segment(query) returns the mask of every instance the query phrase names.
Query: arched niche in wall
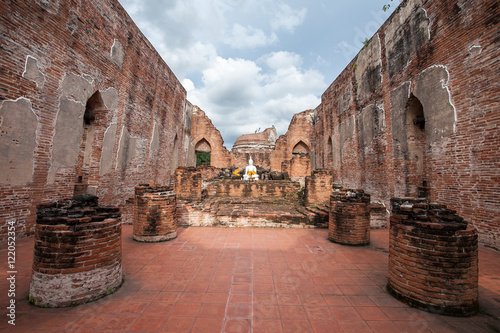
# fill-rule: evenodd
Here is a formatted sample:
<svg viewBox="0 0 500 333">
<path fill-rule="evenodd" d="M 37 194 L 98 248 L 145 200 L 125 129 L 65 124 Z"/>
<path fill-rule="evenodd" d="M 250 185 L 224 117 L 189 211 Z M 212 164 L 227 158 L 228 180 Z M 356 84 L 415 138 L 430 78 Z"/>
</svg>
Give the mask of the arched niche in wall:
<svg viewBox="0 0 500 333">
<path fill-rule="evenodd" d="M 83 129 L 77 163 L 76 170 L 77 177 L 75 184 L 74 195 L 79 194 L 93 192 L 89 190 L 89 185 L 97 186 L 99 175 L 99 168 L 95 168 L 95 165 L 99 165 L 101 156 L 101 149 L 97 149 L 103 143 L 98 138 L 100 131 L 104 131 L 105 120 L 107 110 L 99 91 L 96 91 L 87 101 L 83 118 Z"/>
<path fill-rule="evenodd" d="M 203 138 L 195 145 L 196 159 L 196 166 L 199 166 L 203 164 L 210 165 L 211 163 L 211 146 L 209 142 L 204 138 Z"/>
<path fill-rule="evenodd" d="M 406 108 L 406 130 L 407 144 L 406 161 L 407 195 L 414 197 L 426 197 L 430 194 L 428 192 L 429 184 L 427 176 L 427 156 L 426 133 L 426 120 L 422 103 L 411 93 Z"/>
<path fill-rule="evenodd" d="M 299 141 L 294 147 L 292 151 L 292 156 L 301 155 L 308 155 L 309 153 L 309 148 L 303 141 Z"/>
</svg>

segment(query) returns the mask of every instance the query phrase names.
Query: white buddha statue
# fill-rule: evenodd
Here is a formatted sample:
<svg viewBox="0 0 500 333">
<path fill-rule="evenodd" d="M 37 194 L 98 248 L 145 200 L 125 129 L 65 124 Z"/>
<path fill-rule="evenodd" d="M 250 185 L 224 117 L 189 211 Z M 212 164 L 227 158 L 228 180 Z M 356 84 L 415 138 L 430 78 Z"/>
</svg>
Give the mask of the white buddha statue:
<svg viewBox="0 0 500 333">
<path fill-rule="evenodd" d="M 250 157 L 249 161 L 249 165 L 245 168 L 245 174 L 243 175 L 243 179 L 246 181 L 251 181 L 258 180 L 259 178 L 256 167 L 253 165 L 253 161 L 251 157 Z"/>
</svg>

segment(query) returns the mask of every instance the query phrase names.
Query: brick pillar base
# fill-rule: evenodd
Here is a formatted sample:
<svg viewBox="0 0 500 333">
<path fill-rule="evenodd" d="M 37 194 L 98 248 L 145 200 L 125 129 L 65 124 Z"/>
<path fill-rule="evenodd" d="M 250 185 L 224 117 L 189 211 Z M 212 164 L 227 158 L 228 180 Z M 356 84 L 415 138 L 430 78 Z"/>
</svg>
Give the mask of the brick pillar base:
<svg viewBox="0 0 500 333">
<path fill-rule="evenodd" d="M 478 308 L 478 238 L 477 231 L 460 217 L 445 206 L 427 202 L 426 199 L 405 199 L 391 198 L 392 210 L 390 226 L 389 272 L 387 288 L 395 297 L 413 306 L 430 312 L 448 315 L 461 316 L 467 316 L 475 314 Z"/>
<path fill-rule="evenodd" d="M 121 285 L 123 276 L 121 262 L 121 226 L 119 208 L 97 206 L 97 198 L 89 195 L 83 195 L 72 200 L 46 205 L 39 205 L 37 213 L 37 223 L 35 229 L 35 240 L 33 266 L 29 295 L 32 303 L 37 306 L 46 307 L 62 307 L 80 304 L 95 300 L 113 292 Z"/>
<path fill-rule="evenodd" d="M 366 194 L 361 190 L 340 189 L 330 196 L 330 206 L 329 229 L 328 239 L 333 242 L 345 245 L 368 245 L 370 242 L 370 195 Z"/>
<path fill-rule="evenodd" d="M 166 241 L 177 237 L 177 229 L 176 196 L 171 187 L 161 186 L 140 185 L 135 188 L 136 197 L 135 202 L 133 230 L 133 239 L 137 241 L 146 242 L 155 242 Z"/>
</svg>

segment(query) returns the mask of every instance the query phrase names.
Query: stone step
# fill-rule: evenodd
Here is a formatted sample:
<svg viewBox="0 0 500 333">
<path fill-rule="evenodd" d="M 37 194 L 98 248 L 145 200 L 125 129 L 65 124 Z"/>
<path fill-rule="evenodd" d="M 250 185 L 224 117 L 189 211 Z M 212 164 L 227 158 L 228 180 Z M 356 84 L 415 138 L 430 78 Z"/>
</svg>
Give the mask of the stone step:
<svg viewBox="0 0 500 333">
<path fill-rule="evenodd" d="M 216 216 L 218 224 L 222 226 L 245 227 L 279 227 L 308 228 L 320 227 L 324 225 L 317 225 L 316 214 L 299 205 L 284 205 L 264 203 L 259 203 L 255 204 L 219 204 Z"/>
</svg>

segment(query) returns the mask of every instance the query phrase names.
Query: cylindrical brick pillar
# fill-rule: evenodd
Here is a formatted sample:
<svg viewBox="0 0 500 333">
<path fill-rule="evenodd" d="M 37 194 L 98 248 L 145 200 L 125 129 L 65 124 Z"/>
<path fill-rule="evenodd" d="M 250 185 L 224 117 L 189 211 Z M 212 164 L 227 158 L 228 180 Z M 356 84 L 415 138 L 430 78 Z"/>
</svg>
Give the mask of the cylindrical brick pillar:
<svg viewBox="0 0 500 333">
<path fill-rule="evenodd" d="M 388 291 L 398 298 L 412 306 L 431 312 L 457 316 L 468 316 L 476 313 L 478 308 L 478 237 L 476 229 L 470 225 L 445 206 L 428 202 L 424 199 L 391 198 L 392 212 L 390 223 L 390 238 L 388 284 Z"/>
<path fill-rule="evenodd" d="M 370 242 L 370 195 L 366 194 L 363 190 L 341 189 L 333 192 L 330 198 L 330 206 L 329 229 L 328 239 L 333 242 L 345 245 L 368 245 Z"/>
<path fill-rule="evenodd" d="M 31 303 L 38 306 L 49 307 L 62 307 L 80 304 L 100 298 L 115 291 L 122 284 L 121 245 L 121 223 L 119 209 L 114 207 L 97 206 L 97 196 L 82 195 L 76 198 L 62 202 L 39 206 L 37 212 L 37 223 L 35 227 L 35 238 L 33 266 L 29 295 Z"/>
<path fill-rule="evenodd" d="M 167 186 L 160 186 L 140 185 L 135 188 L 136 197 L 135 202 L 133 230 L 133 236 L 134 240 L 144 242 L 155 242 L 166 241 L 177 237 L 176 195 L 172 188 Z"/>
</svg>

